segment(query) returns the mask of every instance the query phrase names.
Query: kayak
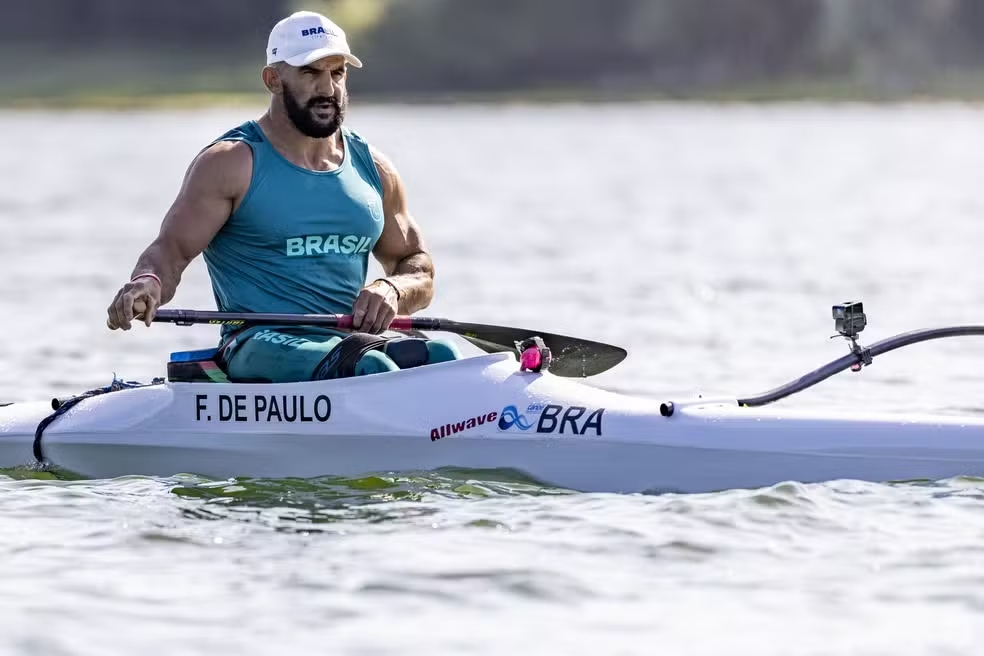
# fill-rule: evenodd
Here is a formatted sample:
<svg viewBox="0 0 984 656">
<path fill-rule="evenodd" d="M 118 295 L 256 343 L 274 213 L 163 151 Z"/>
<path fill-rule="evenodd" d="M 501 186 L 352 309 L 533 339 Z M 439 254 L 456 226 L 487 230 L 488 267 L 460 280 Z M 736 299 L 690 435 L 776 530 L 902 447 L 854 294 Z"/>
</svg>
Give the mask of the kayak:
<svg viewBox="0 0 984 656">
<path fill-rule="evenodd" d="M 160 380 L 147 384 L 124 383 L 65 403 L 28 402 L 0 407 L 0 469 L 45 462 L 91 478 L 189 473 L 212 478 L 354 476 L 432 471 L 447 468 L 474 470 L 514 470 L 544 484 L 586 492 L 699 492 L 768 486 L 784 481 L 815 482 L 843 479 L 874 481 L 936 480 L 965 475 L 984 475 L 984 416 L 804 411 L 772 404 L 845 369 L 862 369 L 877 355 L 918 341 L 965 335 L 984 335 L 984 327 L 972 326 L 909 332 L 862 349 L 851 336 L 851 353 L 778 389 L 750 398 L 658 400 L 600 390 L 583 380 L 523 368 L 515 353 L 499 352 L 356 378 L 279 384 Z"/>
</svg>

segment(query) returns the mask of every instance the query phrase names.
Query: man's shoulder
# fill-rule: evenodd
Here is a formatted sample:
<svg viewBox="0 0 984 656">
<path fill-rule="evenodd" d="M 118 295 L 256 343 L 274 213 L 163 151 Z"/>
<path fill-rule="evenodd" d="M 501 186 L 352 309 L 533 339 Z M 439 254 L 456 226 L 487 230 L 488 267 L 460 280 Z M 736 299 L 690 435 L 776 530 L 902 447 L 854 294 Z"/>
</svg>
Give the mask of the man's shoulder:
<svg viewBox="0 0 984 656">
<path fill-rule="evenodd" d="M 343 126 L 342 129 L 347 141 L 364 150 L 365 154 L 368 155 L 378 166 L 381 160 L 388 161 L 378 147 L 373 144 L 363 135 L 357 131 L 347 126 Z"/>
<path fill-rule="evenodd" d="M 240 166 L 247 163 L 251 164 L 253 156 L 253 149 L 256 145 L 266 140 L 263 133 L 255 122 L 249 121 L 228 131 L 216 139 L 198 153 L 196 164 L 207 167 L 216 166 Z"/>
<path fill-rule="evenodd" d="M 374 175 L 376 186 L 382 195 L 386 188 L 392 184 L 392 179 L 395 174 L 395 169 L 383 153 L 358 132 L 347 126 L 343 126 L 342 129 L 347 143 L 351 145 L 356 155 L 370 175 Z"/>
<path fill-rule="evenodd" d="M 375 165 L 379 175 L 385 184 L 390 183 L 398 179 L 399 175 L 396 168 L 391 159 L 378 148 L 370 145 L 367 149 L 372 160 Z"/>
<path fill-rule="evenodd" d="M 203 159 L 213 162 L 235 163 L 241 160 L 246 160 L 248 161 L 252 159 L 252 148 L 247 142 L 239 141 L 217 141 L 202 150 L 198 157 L 199 161 Z"/>
<path fill-rule="evenodd" d="M 217 138 L 214 142 L 222 142 L 226 141 L 235 142 L 260 143 L 266 141 L 265 136 L 257 121 L 249 120 L 229 130 Z"/>
<path fill-rule="evenodd" d="M 252 149 L 249 144 L 239 141 L 219 141 L 212 144 L 200 152 L 194 164 L 195 170 L 209 171 L 231 169 L 238 169 L 245 166 L 252 167 Z"/>
<path fill-rule="evenodd" d="M 241 141 L 217 141 L 200 152 L 191 166 L 191 176 L 194 180 L 208 184 L 215 184 L 224 189 L 239 190 L 249 183 L 252 176 L 253 158 L 253 152 L 249 144 Z"/>
<path fill-rule="evenodd" d="M 369 148 L 372 148 L 367 138 L 357 131 L 348 126 L 343 125 L 341 129 L 344 136 L 348 139 Z"/>
</svg>

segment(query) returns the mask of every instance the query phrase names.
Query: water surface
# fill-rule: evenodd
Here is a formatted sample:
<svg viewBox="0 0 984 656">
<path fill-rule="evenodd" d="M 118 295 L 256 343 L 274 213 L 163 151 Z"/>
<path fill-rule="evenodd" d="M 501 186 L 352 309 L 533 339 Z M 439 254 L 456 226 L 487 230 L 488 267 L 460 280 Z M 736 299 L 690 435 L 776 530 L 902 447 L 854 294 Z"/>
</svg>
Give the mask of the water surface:
<svg viewBox="0 0 984 656">
<path fill-rule="evenodd" d="M 297 648 L 335 653 L 574 654 L 963 654 L 984 639 L 984 508 L 980 481 L 964 479 L 921 485 L 880 485 L 847 481 L 691 496 L 583 495 L 541 488 L 516 476 L 477 477 L 466 472 L 346 480 L 274 481 L 128 478 L 78 482 L 18 471 L 0 479 L 0 645 L 10 654 L 284 653 Z M 965 106 L 741 106 L 604 105 L 584 107 L 353 107 L 350 123 L 390 155 L 406 179 L 412 205 L 438 265 L 437 298 L 427 314 L 571 333 L 626 346 L 630 359 L 592 382 L 610 389 L 644 395 L 749 394 L 773 387 L 846 352 L 842 340 L 832 340 L 831 304 L 860 298 L 869 313 L 868 342 L 919 327 L 984 322 L 984 195 L 984 114 Z M 214 330 L 159 325 L 122 334 L 105 330 L 105 308 L 158 228 L 194 152 L 255 110 L 223 110 L 171 113 L 0 113 L 0 226 L 1 400 L 42 399 L 106 385 L 114 374 L 143 381 L 161 375 L 169 351 L 212 345 Z M 843 374 L 784 403 L 801 407 L 954 413 L 984 413 L 984 340 L 963 339 L 917 345 L 883 357 L 861 374 Z M 191 266 L 171 307 L 214 308 L 203 265 Z"/>
</svg>

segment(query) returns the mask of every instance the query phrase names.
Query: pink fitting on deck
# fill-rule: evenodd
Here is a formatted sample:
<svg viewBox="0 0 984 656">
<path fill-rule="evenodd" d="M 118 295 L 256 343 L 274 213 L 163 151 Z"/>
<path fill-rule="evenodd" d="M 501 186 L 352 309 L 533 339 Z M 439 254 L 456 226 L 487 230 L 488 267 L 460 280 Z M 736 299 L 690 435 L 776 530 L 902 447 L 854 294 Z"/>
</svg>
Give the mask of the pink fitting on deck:
<svg viewBox="0 0 984 656">
<path fill-rule="evenodd" d="M 527 370 L 539 370 L 542 364 L 542 359 L 540 351 L 537 346 L 530 346 L 521 353 L 520 362 L 521 368 Z"/>
</svg>

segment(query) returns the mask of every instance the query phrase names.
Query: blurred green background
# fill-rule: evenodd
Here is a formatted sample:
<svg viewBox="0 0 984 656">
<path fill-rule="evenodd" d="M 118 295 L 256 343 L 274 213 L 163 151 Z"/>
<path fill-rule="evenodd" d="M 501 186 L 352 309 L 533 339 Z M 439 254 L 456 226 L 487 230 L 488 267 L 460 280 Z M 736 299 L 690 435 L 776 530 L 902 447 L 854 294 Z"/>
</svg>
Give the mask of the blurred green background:
<svg viewBox="0 0 984 656">
<path fill-rule="evenodd" d="M 277 20 L 299 8 L 322 11 L 348 30 L 353 47 L 366 64 L 349 82 L 354 95 L 381 100 L 430 101 L 502 98 L 516 99 L 695 98 L 749 99 L 830 98 L 874 100 L 984 97 L 984 0 L 314 0 L 304 3 L 293 0 L 6 0 L 0 16 L 0 103 L 18 105 L 126 105 L 253 100 L 264 93 L 259 78 L 268 31 Z"/>
</svg>

